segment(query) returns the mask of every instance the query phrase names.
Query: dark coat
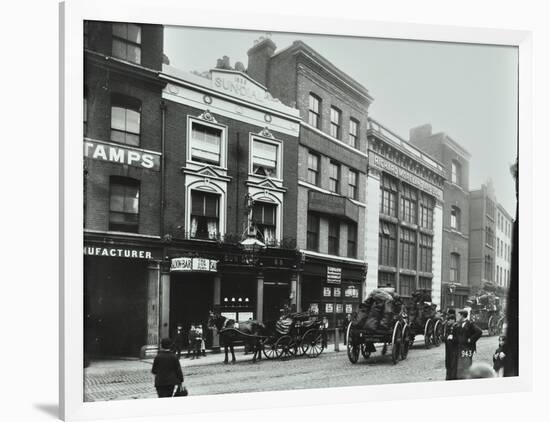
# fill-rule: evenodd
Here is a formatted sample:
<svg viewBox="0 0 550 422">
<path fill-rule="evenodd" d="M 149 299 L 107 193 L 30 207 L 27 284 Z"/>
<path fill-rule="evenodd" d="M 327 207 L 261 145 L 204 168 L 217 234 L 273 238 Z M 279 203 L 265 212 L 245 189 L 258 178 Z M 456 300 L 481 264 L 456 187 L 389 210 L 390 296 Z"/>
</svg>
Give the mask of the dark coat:
<svg viewBox="0 0 550 422">
<path fill-rule="evenodd" d="M 162 386 L 173 386 L 182 383 L 184 378 L 179 360 L 174 353 L 162 349 L 157 355 L 154 360 L 152 368 L 152 373 L 155 374 L 155 387 Z"/>
<path fill-rule="evenodd" d="M 186 344 L 185 339 L 186 336 L 184 331 L 182 330 L 180 331 L 176 330 L 174 336 L 174 346 L 180 349 L 182 349 L 185 345 Z"/>
<path fill-rule="evenodd" d="M 446 376 L 446 380 L 453 380 L 457 379 L 457 369 L 458 351 L 458 347 L 455 335 L 455 321 L 448 321 L 445 323 L 447 326 L 447 336 L 445 339 L 445 358 Z"/>
<path fill-rule="evenodd" d="M 505 354 L 504 358 L 500 358 L 500 353 L 502 352 L 506 353 L 503 347 L 498 347 L 495 351 L 493 355 L 493 369 L 497 372 L 506 365 L 506 356 Z"/>
<path fill-rule="evenodd" d="M 475 352 L 476 350 L 476 343 L 481 336 L 482 335 L 482 331 L 476 324 L 469 320 L 465 320 L 467 321 L 457 322 L 454 328 L 455 337 L 459 348 L 466 347 Z"/>
</svg>

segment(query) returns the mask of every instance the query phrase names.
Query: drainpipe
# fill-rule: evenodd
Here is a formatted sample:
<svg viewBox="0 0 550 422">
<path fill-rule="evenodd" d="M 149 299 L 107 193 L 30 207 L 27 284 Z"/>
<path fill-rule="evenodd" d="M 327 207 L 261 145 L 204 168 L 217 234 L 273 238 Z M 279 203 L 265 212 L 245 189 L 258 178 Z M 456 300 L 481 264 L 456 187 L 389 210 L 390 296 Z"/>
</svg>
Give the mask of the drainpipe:
<svg viewBox="0 0 550 422">
<path fill-rule="evenodd" d="M 160 228 L 159 233 L 161 237 L 164 235 L 164 220 L 165 198 L 165 132 L 166 110 L 167 106 L 164 100 L 161 100 L 160 104 L 161 116 L 161 152 L 160 171 L 161 175 L 160 198 Z"/>
</svg>

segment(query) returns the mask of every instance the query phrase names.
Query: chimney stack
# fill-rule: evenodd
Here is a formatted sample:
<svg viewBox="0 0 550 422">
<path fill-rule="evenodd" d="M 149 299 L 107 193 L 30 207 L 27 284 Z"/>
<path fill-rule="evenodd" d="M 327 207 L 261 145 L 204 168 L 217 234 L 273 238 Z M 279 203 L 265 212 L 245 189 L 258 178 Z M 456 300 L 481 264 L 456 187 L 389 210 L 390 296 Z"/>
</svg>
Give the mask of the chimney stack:
<svg viewBox="0 0 550 422">
<path fill-rule="evenodd" d="M 426 124 L 410 129 L 409 133 L 409 137 L 410 141 L 413 141 L 419 139 L 425 139 L 431 136 L 432 134 L 432 128 L 431 124 Z"/>
<path fill-rule="evenodd" d="M 256 43 L 253 47 L 248 50 L 248 67 L 247 72 L 249 76 L 261 84 L 267 87 L 267 77 L 269 61 L 276 49 L 275 43 L 269 38 L 260 38 L 260 41 Z"/>
</svg>

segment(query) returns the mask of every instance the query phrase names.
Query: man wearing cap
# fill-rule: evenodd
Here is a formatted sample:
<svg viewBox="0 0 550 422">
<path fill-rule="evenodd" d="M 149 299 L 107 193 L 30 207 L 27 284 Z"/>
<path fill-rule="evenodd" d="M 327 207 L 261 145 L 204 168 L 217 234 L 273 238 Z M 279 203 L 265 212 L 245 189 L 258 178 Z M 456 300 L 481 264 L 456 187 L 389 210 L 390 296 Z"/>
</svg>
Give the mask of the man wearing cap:
<svg viewBox="0 0 550 422">
<path fill-rule="evenodd" d="M 468 319 L 469 313 L 467 309 L 459 310 L 458 317 L 458 321 L 455 326 L 454 335 L 458 347 L 457 374 L 457 379 L 463 379 L 467 378 L 468 371 L 472 363 L 473 354 L 475 353 L 477 340 L 481 337 L 482 331 L 476 324 Z"/>
</svg>

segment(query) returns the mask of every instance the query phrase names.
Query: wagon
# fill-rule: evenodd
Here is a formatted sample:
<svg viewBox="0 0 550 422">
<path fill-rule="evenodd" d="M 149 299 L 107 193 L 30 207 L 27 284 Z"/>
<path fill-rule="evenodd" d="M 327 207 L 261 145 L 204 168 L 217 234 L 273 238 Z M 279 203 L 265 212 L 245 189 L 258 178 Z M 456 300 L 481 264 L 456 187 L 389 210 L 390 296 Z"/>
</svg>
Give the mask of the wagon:
<svg viewBox="0 0 550 422">
<path fill-rule="evenodd" d="M 406 359 L 409 348 L 409 344 L 410 328 L 404 320 L 400 318 L 395 320 L 390 328 L 383 330 L 372 331 L 361 325 L 360 321 L 353 321 L 348 324 L 346 332 L 347 348 L 347 354 L 350 362 L 354 364 L 358 362 L 360 353 L 366 359 L 370 358 L 371 353 L 375 351 L 375 343 L 383 343 L 381 354 L 386 355 L 388 346 L 391 346 L 391 359 L 394 364 L 401 359 Z"/>
<path fill-rule="evenodd" d="M 445 337 L 445 325 L 443 320 L 436 311 L 436 305 L 431 302 L 431 295 L 429 291 L 420 290 L 412 294 L 413 300 L 406 305 L 407 313 L 407 321 L 410 328 L 409 347 L 412 347 L 416 336 L 422 334 L 424 338 L 424 345 L 427 349 L 433 346 L 438 347 L 442 342 Z"/>
<path fill-rule="evenodd" d="M 266 324 L 268 328 L 268 334 L 262 343 L 262 347 L 264 355 L 267 359 L 286 359 L 298 356 L 306 356 L 310 358 L 318 357 L 322 353 L 325 348 L 325 335 L 321 323 L 314 314 L 307 312 L 289 314 L 275 322 Z"/>
<path fill-rule="evenodd" d="M 468 307 L 465 308 L 469 310 L 470 318 L 477 326 L 483 330 L 487 330 L 488 335 L 491 336 L 501 334 L 503 330 L 504 319 L 500 302 L 500 298 L 492 292 L 481 291 L 478 295 L 470 298 Z"/>
</svg>

